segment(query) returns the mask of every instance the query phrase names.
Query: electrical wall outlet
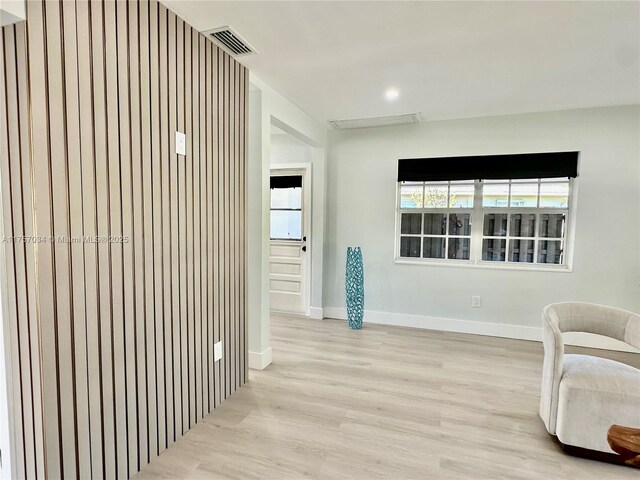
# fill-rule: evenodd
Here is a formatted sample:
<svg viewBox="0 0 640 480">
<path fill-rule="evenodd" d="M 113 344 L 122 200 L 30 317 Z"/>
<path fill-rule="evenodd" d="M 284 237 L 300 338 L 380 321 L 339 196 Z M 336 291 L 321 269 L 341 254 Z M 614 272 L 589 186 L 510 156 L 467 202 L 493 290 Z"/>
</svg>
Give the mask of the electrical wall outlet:
<svg viewBox="0 0 640 480">
<path fill-rule="evenodd" d="M 176 131 L 176 136 L 175 140 L 176 148 L 176 154 L 186 156 L 186 136 L 183 132 Z"/>
<path fill-rule="evenodd" d="M 481 307 L 481 297 L 479 296 L 472 296 L 471 301 L 471 305 L 473 308 L 477 308 Z"/>
<path fill-rule="evenodd" d="M 223 346 L 222 341 L 221 341 L 214 344 L 214 362 L 215 362 L 221 359 L 223 354 Z"/>
</svg>

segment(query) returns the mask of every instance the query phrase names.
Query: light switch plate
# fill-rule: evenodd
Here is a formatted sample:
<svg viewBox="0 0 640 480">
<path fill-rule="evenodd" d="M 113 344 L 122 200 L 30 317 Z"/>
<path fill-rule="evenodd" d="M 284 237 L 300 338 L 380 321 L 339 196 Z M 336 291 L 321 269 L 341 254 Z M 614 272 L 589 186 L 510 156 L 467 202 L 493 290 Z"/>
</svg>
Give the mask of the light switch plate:
<svg viewBox="0 0 640 480">
<path fill-rule="evenodd" d="M 221 359 L 223 354 L 222 341 L 221 341 L 214 344 L 214 362 L 215 362 Z"/>
<path fill-rule="evenodd" d="M 481 306 L 481 297 L 479 296 L 472 296 L 472 300 L 471 305 L 473 308 L 480 308 Z"/>
<path fill-rule="evenodd" d="M 183 132 L 176 131 L 176 136 L 175 140 L 176 146 L 176 154 L 186 156 L 186 136 Z"/>
</svg>

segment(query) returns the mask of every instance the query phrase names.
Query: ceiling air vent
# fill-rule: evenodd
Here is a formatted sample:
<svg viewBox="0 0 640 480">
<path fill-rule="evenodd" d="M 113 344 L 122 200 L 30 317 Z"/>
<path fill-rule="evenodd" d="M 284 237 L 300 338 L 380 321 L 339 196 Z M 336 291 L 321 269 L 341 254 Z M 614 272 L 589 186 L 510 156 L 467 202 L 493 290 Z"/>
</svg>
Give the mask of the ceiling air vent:
<svg viewBox="0 0 640 480">
<path fill-rule="evenodd" d="M 342 120 L 336 120 L 328 122 L 336 129 L 347 129 L 362 128 L 375 127 L 390 126 L 406 124 L 415 124 L 420 123 L 421 118 L 419 113 L 414 113 L 410 114 L 406 114 L 389 116 Z"/>
<path fill-rule="evenodd" d="M 258 53 L 253 47 L 229 26 L 225 26 L 201 32 L 206 36 L 222 47 L 233 56 L 243 56 Z"/>
</svg>

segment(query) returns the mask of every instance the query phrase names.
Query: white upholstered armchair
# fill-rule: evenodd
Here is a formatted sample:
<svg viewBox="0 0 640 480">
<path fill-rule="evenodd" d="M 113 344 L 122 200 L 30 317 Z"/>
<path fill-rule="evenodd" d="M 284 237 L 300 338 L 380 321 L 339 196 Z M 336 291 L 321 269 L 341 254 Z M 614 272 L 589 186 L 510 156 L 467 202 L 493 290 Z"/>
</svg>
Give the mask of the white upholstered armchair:
<svg viewBox="0 0 640 480">
<path fill-rule="evenodd" d="M 598 451 L 612 453 L 607 442 L 607 430 L 613 424 L 640 428 L 640 370 L 633 367 L 613 360 L 585 355 L 564 354 L 563 332 L 583 332 L 602 335 L 620 340 L 636 348 L 640 348 L 640 315 L 616 308 L 586 303 L 567 302 L 552 304 L 544 308 L 542 317 L 544 352 L 544 358 L 540 406 L 540 414 L 549 433 L 555 435 L 562 444 Z"/>
</svg>

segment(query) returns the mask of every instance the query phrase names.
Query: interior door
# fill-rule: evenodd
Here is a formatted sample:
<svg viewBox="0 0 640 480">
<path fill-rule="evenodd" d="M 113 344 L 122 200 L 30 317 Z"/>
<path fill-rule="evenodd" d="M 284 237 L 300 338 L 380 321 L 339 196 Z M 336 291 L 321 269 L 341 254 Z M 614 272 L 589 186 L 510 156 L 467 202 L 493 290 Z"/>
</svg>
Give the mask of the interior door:
<svg viewBox="0 0 640 480">
<path fill-rule="evenodd" d="M 308 215 L 308 197 L 305 186 L 306 174 L 305 170 L 271 170 L 270 249 L 270 292 L 271 310 L 282 312 L 308 315 L 308 250 L 309 240 L 307 235 Z"/>
</svg>

